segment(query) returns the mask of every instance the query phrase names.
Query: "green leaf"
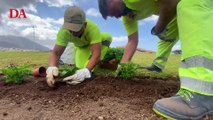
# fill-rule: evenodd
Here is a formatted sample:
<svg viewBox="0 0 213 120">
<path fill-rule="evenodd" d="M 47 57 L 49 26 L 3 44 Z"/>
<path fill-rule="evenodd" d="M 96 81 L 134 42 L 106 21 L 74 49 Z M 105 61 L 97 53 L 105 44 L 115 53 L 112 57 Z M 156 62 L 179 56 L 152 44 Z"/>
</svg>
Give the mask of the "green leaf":
<svg viewBox="0 0 213 120">
<path fill-rule="evenodd" d="M 20 84 L 24 82 L 24 77 L 27 75 L 31 74 L 33 72 L 27 68 L 29 67 L 25 65 L 23 66 L 8 66 L 8 67 L 1 70 L 5 77 L 5 82 L 8 83 Z"/>
<path fill-rule="evenodd" d="M 121 63 L 120 62 L 124 53 L 124 49 L 122 48 L 109 48 L 107 51 L 106 56 L 105 54 L 103 61 L 102 59 L 102 63 L 105 62 L 109 61 L 110 60 L 115 59 L 117 63 Z"/>
<path fill-rule="evenodd" d="M 139 67 L 139 65 L 138 64 L 130 63 L 132 62 L 128 63 L 122 64 L 121 65 L 116 71 L 116 76 L 121 78 L 124 79 L 129 79 L 136 75 L 136 72 Z"/>
<path fill-rule="evenodd" d="M 59 69 L 60 76 L 65 77 L 67 77 L 75 73 L 77 69 L 78 70 L 79 69 L 75 66 L 70 66 L 66 68 L 63 68 Z"/>
</svg>

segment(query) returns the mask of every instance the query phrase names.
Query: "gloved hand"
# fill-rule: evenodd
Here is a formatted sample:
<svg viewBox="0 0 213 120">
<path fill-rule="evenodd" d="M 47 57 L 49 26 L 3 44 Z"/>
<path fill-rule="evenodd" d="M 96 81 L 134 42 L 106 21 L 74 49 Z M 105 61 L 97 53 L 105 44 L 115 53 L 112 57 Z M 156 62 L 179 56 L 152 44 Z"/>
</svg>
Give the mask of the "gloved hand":
<svg viewBox="0 0 213 120">
<path fill-rule="evenodd" d="M 91 78 L 91 73 L 88 68 L 82 68 L 84 69 L 77 70 L 75 74 L 70 76 L 63 79 L 63 81 L 66 81 L 66 83 L 74 85 L 78 84 L 85 80 L 87 78 Z"/>
<path fill-rule="evenodd" d="M 52 66 L 48 67 L 48 68 L 46 72 L 47 73 L 46 77 L 48 86 L 53 87 L 54 87 L 55 82 L 54 77 L 55 75 L 55 77 L 58 76 L 59 72 L 57 67 L 55 66 Z"/>
<path fill-rule="evenodd" d="M 154 26 L 151 31 L 151 34 L 154 35 L 158 36 L 158 38 L 164 41 L 168 42 L 172 42 L 172 41 L 176 40 L 176 37 L 169 36 L 168 33 L 168 29 L 165 29 L 161 32 L 160 33 L 156 33 L 155 28 Z"/>
</svg>

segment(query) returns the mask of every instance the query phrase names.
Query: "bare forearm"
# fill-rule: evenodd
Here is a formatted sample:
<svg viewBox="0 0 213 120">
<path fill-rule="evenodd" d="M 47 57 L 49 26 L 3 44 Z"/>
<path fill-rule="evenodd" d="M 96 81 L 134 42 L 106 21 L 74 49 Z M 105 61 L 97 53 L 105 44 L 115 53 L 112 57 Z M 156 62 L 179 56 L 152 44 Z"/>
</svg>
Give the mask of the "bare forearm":
<svg viewBox="0 0 213 120">
<path fill-rule="evenodd" d="M 91 71 L 95 66 L 99 63 L 101 54 L 101 45 L 102 44 L 99 43 L 91 45 L 91 51 L 92 55 L 86 67 L 87 68 Z"/>
<path fill-rule="evenodd" d="M 58 66 L 58 62 L 62 53 L 63 53 L 66 47 L 57 45 L 55 45 L 49 57 L 49 60 L 48 65 L 51 66 Z"/>
<path fill-rule="evenodd" d="M 160 9 L 159 18 L 155 27 L 155 30 L 157 33 L 163 31 L 167 25 L 173 18 L 176 14 L 176 7 L 179 1 L 180 0 L 161 0 L 160 3 Z"/>
<path fill-rule="evenodd" d="M 123 57 L 122 58 L 121 63 L 125 63 L 129 62 L 132 58 L 136 50 L 138 43 L 138 32 L 137 32 L 135 33 L 134 33 L 130 36 L 128 38 L 128 44 L 126 46 Z"/>
<path fill-rule="evenodd" d="M 87 68 L 91 71 L 99 62 L 100 60 L 100 56 L 95 56 L 91 57 L 86 67 Z"/>
<path fill-rule="evenodd" d="M 58 66 L 59 56 L 58 56 L 54 53 L 52 52 L 50 56 L 49 57 L 49 63 L 48 61 L 49 64 L 47 65 L 52 66 Z"/>
</svg>

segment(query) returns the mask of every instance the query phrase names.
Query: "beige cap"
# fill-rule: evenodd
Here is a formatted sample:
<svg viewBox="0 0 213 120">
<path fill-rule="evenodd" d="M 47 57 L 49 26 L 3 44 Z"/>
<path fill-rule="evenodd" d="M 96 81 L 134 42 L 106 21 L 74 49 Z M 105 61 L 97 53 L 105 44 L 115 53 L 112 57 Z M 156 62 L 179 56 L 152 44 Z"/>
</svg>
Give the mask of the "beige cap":
<svg viewBox="0 0 213 120">
<path fill-rule="evenodd" d="M 72 6 L 68 8 L 67 8 L 64 14 L 64 22 L 63 27 L 72 31 L 79 32 L 82 27 L 86 19 L 84 11 L 80 8 L 76 6 Z"/>
</svg>

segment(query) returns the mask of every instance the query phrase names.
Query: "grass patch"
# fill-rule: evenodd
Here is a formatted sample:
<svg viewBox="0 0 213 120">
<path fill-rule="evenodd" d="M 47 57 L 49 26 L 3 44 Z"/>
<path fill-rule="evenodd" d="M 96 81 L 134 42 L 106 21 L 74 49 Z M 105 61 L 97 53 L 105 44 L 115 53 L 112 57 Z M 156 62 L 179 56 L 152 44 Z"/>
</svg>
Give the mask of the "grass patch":
<svg viewBox="0 0 213 120">
<path fill-rule="evenodd" d="M 178 75 L 178 70 L 180 62 L 180 55 L 175 54 L 171 54 L 173 55 L 170 55 L 164 70 L 160 73 L 156 72 L 152 72 L 147 70 L 138 70 L 139 72 L 138 71 L 139 76 L 141 74 L 146 76 L 157 77 L 163 78 L 172 77 L 177 77 Z M 156 56 L 155 53 L 149 54 L 148 53 L 136 52 L 134 56 L 133 57 L 132 62 L 138 64 L 140 64 L 142 66 L 147 66 L 151 65 Z"/>
<path fill-rule="evenodd" d="M 13 64 L 21 66 L 22 65 L 28 65 L 31 70 L 41 66 L 47 67 L 48 65 L 48 59 L 50 52 L 36 52 L 28 51 L 24 52 L 16 51 L 0 51 L 0 69 L 4 68 L 10 64 L 13 63 Z M 152 72 L 151 72 L 147 70 L 137 70 L 137 75 L 141 76 L 148 76 L 160 78 L 175 77 L 179 76 L 178 75 L 178 69 L 180 61 L 180 55 L 170 55 L 170 56 L 167 63 L 165 68 L 162 73 Z M 154 55 L 156 54 L 149 54 L 140 52 L 136 52 L 134 56 L 133 57 L 132 62 L 138 64 L 142 66 L 148 66 L 152 63 L 156 56 Z M 96 74 L 109 75 L 113 75 L 113 71 L 99 68 L 94 71 Z"/>
<path fill-rule="evenodd" d="M 48 65 L 48 58 L 50 53 L 48 52 L 29 51 L 24 52 L 18 51 L 0 51 L 0 69 L 4 68 L 9 65 L 12 64 L 21 66 L 24 65 L 29 65 L 29 69 L 33 70 L 35 68 L 42 66 L 47 67 Z"/>
</svg>

